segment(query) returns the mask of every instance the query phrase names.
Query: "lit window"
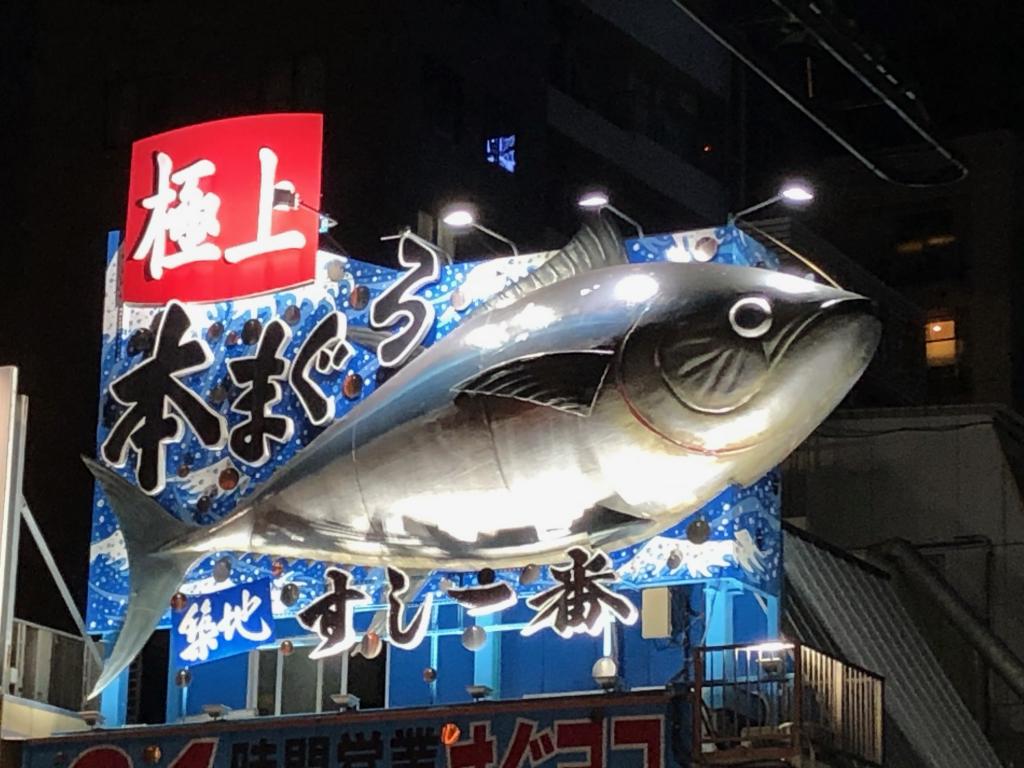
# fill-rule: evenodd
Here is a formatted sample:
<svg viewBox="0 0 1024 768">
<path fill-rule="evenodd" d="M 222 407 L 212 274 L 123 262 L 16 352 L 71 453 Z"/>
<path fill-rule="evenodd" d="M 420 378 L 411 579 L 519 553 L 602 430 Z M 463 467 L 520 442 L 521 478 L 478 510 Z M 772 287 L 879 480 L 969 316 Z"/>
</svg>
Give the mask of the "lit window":
<svg viewBox="0 0 1024 768">
<path fill-rule="evenodd" d="M 504 170 L 514 174 L 516 165 L 516 154 L 515 150 L 516 136 L 512 135 L 488 138 L 485 142 L 485 157 L 487 162 L 497 165 Z"/>
<path fill-rule="evenodd" d="M 896 252 L 903 255 L 914 254 L 923 254 L 927 250 L 946 248 L 956 243 L 957 238 L 951 234 L 939 234 L 922 238 L 908 239 L 897 243 L 895 247 Z"/>
<path fill-rule="evenodd" d="M 914 239 L 916 240 L 909 240 L 898 243 L 895 249 L 899 254 L 911 254 L 922 253 L 924 249 L 924 243 L 920 240 Z"/>
<path fill-rule="evenodd" d="M 958 355 L 955 320 L 949 318 L 930 320 L 925 327 L 926 357 L 928 365 L 933 367 L 954 365 L 957 361 Z"/>
</svg>

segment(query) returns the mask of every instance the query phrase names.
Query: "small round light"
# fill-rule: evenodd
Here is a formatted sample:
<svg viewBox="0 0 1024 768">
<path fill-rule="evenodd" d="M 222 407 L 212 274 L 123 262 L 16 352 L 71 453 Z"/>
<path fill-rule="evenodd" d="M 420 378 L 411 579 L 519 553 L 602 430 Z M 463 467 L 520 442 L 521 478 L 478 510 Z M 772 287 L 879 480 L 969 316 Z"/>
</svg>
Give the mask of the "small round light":
<svg viewBox="0 0 1024 768">
<path fill-rule="evenodd" d="M 208 341 L 215 342 L 220 339 L 224 331 L 223 323 L 216 321 L 207 330 L 206 334 Z"/>
<path fill-rule="evenodd" d="M 343 381 L 342 392 L 346 399 L 353 400 L 359 398 L 362 392 L 363 382 L 362 377 L 354 373 L 348 373 Z"/>
<path fill-rule="evenodd" d="M 705 263 L 711 261 L 717 253 L 719 248 L 719 242 L 714 236 L 705 236 L 698 239 L 694 247 L 692 256 L 694 260 L 701 263 Z"/>
<path fill-rule="evenodd" d="M 468 204 L 453 204 L 442 211 L 442 220 L 446 225 L 457 228 L 462 228 L 470 226 L 475 222 L 476 218 L 474 211 Z"/>
<path fill-rule="evenodd" d="M 462 644 L 467 650 L 475 652 L 484 646 L 487 638 L 486 631 L 482 626 L 477 625 L 473 625 L 468 627 L 463 631 L 461 639 Z"/>
<path fill-rule="evenodd" d="M 230 557 L 223 557 L 216 562 L 213 569 L 213 577 L 215 582 L 220 583 L 225 581 L 230 577 L 232 569 L 232 561 Z"/>
<path fill-rule="evenodd" d="M 364 285 L 356 285 L 350 293 L 349 301 L 352 308 L 358 311 L 360 311 L 366 308 L 370 299 L 370 292 L 368 287 Z"/>
<path fill-rule="evenodd" d="M 787 183 L 783 186 L 779 193 L 783 199 L 791 203 L 807 203 L 814 199 L 814 192 L 810 185 L 805 182 L 796 181 Z"/>
<path fill-rule="evenodd" d="M 335 282 L 341 281 L 345 275 L 345 270 L 344 263 L 339 260 L 335 260 L 328 263 L 326 268 L 328 279 Z"/>
<path fill-rule="evenodd" d="M 942 324 L 936 324 L 932 325 L 931 330 L 936 333 L 941 332 L 942 328 Z"/>
<path fill-rule="evenodd" d="M 699 545 L 707 542 L 711 534 L 711 529 L 709 523 L 702 519 L 698 518 L 687 525 L 685 532 L 686 538 L 691 542 Z"/>
<path fill-rule="evenodd" d="M 242 340 L 245 344 L 250 345 L 254 344 L 259 340 L 262 330 L 262 323 L 257 319 L 254 318 L 249 320 L 244 324 L 242 334 Z"/>
<path fill-rule="evenodd" d="M 431 667 L 426 667 L 423 671 L 422 675 L 424 682 L 429 684 L 434 682 L 437 678 L 437 670 Z"/>
<path fill-rule="evenodd" d="M 376 632 L 368 631 L 363 637 L 360 642 L 359 651 L 366 659 L 373 659 L 380 655 L 383 645 L 381 638 Z"/>
<path fill-rule="evenodd" d="M 585 193 L 578 198 L 577 204 L 580 208 L 589 209 L 596 209 L 608 205 L 610 200 L 608 194 L 599 190 L 592 190 Z"/>
<path fill-rule="evenodd" d="M 614 659 L 608 656 L 603 656 L 594 663 L 592 670 L 592 677 L 596 679 L 601 678 L 612 678 L 616 676 L 618 672 L 617 664 Z"/>
<path fill-rule="evenodd" d="M 289 607 L 295 604 L 299 600 L 300 592 L 298 585 L 294 583 L 287 583 L 282 588 L 280 597 L 282 604 Z"/>
<path fill-rule="evenodd" d="M 171 597 L 170 604 L 173 611 L 179 612 L 184 609 L 188 602 L 188 597 L 183 593 L 177 592 Z"/>
<path fill-rule="evenodd" d="M 287 656 L 291 655 L 294 651 L 294 645 L 292 641 L 287 639 L 282 641 L 279 645 L 279 650 L 282 656 Z"/>
<path fill-rule="evenodd" d="M 538 581 L 541 575 L 540 568 L 538 565 L 532 563 L 526 565 L 522 570 L 519 577 L 519 581 L 520 585 L 529 585 Z"/>
<path fill-rule="evenodd" d="M 175 677 L 175 683 L 177 687 L 182 688 L 188 687 L 192 681 L 192 675 L 189 669 L 184 668 L 177 671 Z"/>
<path fill-rule="evenodd" d="M 233 467 L 227 467 L 218 474 L 218 484 L 221 489 L 227 492 L 234 490 L 238 486 L 240 479 L 239 471 Z"/>
</svg>

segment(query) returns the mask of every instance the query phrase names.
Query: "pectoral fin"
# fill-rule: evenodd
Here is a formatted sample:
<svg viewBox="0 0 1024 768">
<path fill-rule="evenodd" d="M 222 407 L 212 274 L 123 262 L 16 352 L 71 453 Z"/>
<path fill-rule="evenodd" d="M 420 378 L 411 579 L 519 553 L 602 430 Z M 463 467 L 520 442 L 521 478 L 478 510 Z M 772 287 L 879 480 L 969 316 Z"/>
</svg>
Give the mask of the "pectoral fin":
<svg viewBox="0 0 1024 768">
<path fill-rule="evenodd" d="M 654 516 L 652 512 L 630 504 L 623 500 L 617 493 L 604 499 L 600 502 L 600 506 L 606 509 L 636 518 L 646 520 L 652 520 Z"/>
<path fill-rule="evenodd" d="M 456 386 L 453 391 L 466 394 L 511 398 L 583 416 L 589 415 L 607 373 L 613 354 L 606 350 L 583 351 L 550 353 L 516 359 L 491 368 Z"/>
</svg>

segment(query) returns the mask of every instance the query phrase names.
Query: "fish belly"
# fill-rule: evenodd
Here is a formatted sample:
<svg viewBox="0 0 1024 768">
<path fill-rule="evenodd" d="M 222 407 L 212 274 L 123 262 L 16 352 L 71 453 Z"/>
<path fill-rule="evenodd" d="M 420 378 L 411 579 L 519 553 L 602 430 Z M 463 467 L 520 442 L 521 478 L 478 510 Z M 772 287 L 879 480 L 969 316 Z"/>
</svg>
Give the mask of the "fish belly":
<svg viewBox="0 0 1024 768">
<path fill-rule="evenodd" d="M 586 541 L 584 513 L 610 492 L 602 480 L 597 462 L 580 440 L 580 416 L 510 399 L 470 397 L 455 402 L 378 435 L 348 452 L 340 452 L 333 460 L 275 494 L 255 511 L 253 542 L 256 551 L 364 564 L 386 563 L 406 567 L 474 567 L 529 558 L 541 562 L 559 558 L 567 545 Z"/>
<path fill-rule="evenodd" d="M 574 522 L 606 493 L 591 471 L 597 467 L 578 449 L 578 416 L 506 398 L 462 398 L 428 418 L 423 418 L 356 449 L 356 468 L 367 509 L 388 540 L 458 557 L 521 545 L 535 550 L 538 543 L 568 533 Z"/>
</svg>

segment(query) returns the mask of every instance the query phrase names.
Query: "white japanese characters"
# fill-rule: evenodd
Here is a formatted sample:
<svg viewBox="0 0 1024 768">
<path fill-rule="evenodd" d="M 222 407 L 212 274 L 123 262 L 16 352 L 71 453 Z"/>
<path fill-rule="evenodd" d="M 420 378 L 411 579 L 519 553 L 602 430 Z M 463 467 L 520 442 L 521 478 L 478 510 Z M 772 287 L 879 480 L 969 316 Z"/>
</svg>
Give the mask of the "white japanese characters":
<svg viewBox="0 0 1024 768">
<path fill-rule="evenodd" d="M 275 181 L 278 159 L 276 154 L 270 148 L 264 147 L 258 151 L 260 166 L 260 187 L 256 233 L 256 238 L 250 242 L 226 248 L 224 252 L 225 260 L 230 263 L 237 263 L 250 258 L 279 250 L 302 248 L 306 244 L 305 236 L 297 230 L 290 230 L 277 234 L 272 234 L 272 210 L 290 210 L 293 206 L 287 203 L 274 204 L 276 191 L 285 192 L 287 197 L 295 201 L 294 206 L 299 204 L 294 184 L 287 180 Z"/>
<path fill-rule="evenodd" d="M 220 236 L 221 226 L 218 217 L 222 201 L 217 194 L 201 189 L 201 182 L 215 175 L 217 166 L 209 160 L 201 159 L 174 172 L 172 157 L 163 152 L 156 152 L 156 188 L 153 194 L 140 201 L 141 206 L 150 211 L 145 228 L 130 258 L 136 261 L 146 261 L 146 275 L 153 280 L 160 280 L 166 271 L 197 262 L 224 260 L 232 265 L 257 256 L 285 250 L 303 248 L 306 243 L 305 235 L 296 228 L 273 234 L 272 215 L 274 210 L 294 210 L 300 204 L 294 183 L 288 180 L 276 180 L 278 157 L 272 149 L 263 146 L 258 152 L 260 171 L 258 206 L 254 240 L 222 248 L 207 238 Z M 168 240 L 178 249 L 168 253 Z M 285 202 L 274 203 L 277 192 Z"/>
<path fill-rule="evenodd" d="M 399 238 L 398 253 L 399 264 L 406 268 L 406 272 L 370 303 L 370 326 L 376 329 L 393 329 L 388 338 L 379 345 L 377 354 L 380 366 L 396 368 L 408 361 L 433 327 L 435 319 L 435 310 L 432 302 L 418 295 L 419 290 L 438 281 L 440 274 L 440 253 L 436 246 L 406 230 Z"/>
<path fill-rule="evenodd" d="M 272 636 L 272 629 L 264 618 L 259 618 L 259 627 L 253 628 L 246 625 L 263 603 L 262 598 L 243 588 L 239 605 L 224 602 L 221 618 L 212 616 L 211 598 L 207 597 L 200 601 L 191 603 L 177 628 L 177 632 L 185 638 L 187 646 L 178 654 L 183 661 L 202 662 L 207 660 L 211 651 L 216 650 L 222 642 L 231 643 L 237 634 L 240 638 L 255 643 L 266 641 Z"/>
<path fill-rule="evenodd" d="M 151 211 L 144 231 L 131 258 L 135 260 L 146 260 L 148 277 L 160 280 L 165 270 L 200 261 L 214 261 L 220 258 L 220 249 L 216 244 L 206 241 L 207 237 L 220 235 L 220 224 L 217 217 L 221 200 L 216 194 L 201 191 L 199 181 L 214 174 L 217 168 L 210 160 L 201 160 L 172 173 L 172 159 L 165 153 L 159 151 L 156 155 L 157 178 L 155 194 L 142 200 L 141 206 Z M 168 239 L 178 247 L 178 252 L 166 254 L 166 243 Z"/>
</svg>

